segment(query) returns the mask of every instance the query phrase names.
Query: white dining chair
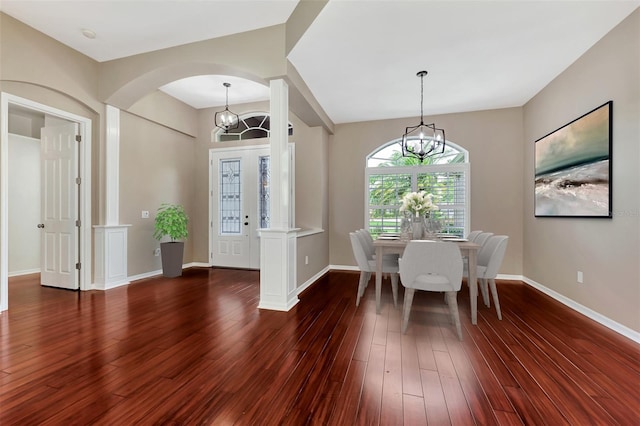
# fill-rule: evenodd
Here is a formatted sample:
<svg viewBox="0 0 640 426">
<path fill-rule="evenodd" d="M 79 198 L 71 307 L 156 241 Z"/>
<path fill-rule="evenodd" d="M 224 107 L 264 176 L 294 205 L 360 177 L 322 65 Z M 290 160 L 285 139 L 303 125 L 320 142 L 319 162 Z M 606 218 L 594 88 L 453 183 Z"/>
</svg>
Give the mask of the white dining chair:
<svg viewBox="0 0 640 426">
<path fill-rule="evenodd" d="M 360 300 L 363 295 L 371 276 L 376 270 L 376 260 L 368 256 L 361 241 L 362 237 L 355 232 L 350 232 L 350 237 L 353 253 L 357 264 L 360 271 L 360 275 L 357 295 L 356 306 L 359 306 Z M 398 280 L 398 275 L 399 269 L 397 259 L 383 257 L 382 268 L 383 274 L 388 273 L 391 281 L 394 304 L 397 308 Z"/>
<path fill-rule="evenodd" d="M 399 260 L 399 267 L 401 283 L 405 288 L 402 319 L 402 334 L 406 332 L 415 290 L 438 292 L 444 292 L 447 305 L 459 339 L 462 340 L 462 334 L 457 302 L 457 293 L 461 288 L 463 268 L 461 253 L 457 245 L 451 242 L 441 242 L 414 240 L 408 243 L 402 256 Z"/>
<path fill-rule="evenodd" d="M 376 259 L 374 241 L 369 231 L 365 229 L 361 229 L 355 231 L 361 242 L 366 254 L 369 259 Z M 396 263 L 399 256 L 400 255 L 387 253 L 388 254 L 384 254 L 384 258 Z"/>
<path fill-rule="evenodd" d="M 476 237 L 473 242 L 481 246 L 482 247 L 487 240 L 492 236 L 494 235 L 493 233 L 489 232 L 483 232 L 476 236 Z"/>
<path fill-rule="evenodd" d="M 375 259 L 375 251 L 374 242 L 372 237 L 370 233 L 365 229 L 361 229 L 354 231 L 360 240 L 363 247 L 366 253 L 368 258 Z"/>
<path fill-rule="evenodd" d="M 473 242 L 476 240 L 474 239 L 484 231 L 481 230 L 473 230 L 475 231 L 471 231 L 467 237 L 466 237 L 468 241 Z"/>
<path fill-rule="evenodd" d="M 489 288 L 490 288 L 499 321 L 502 320 L 501 310 L 495 280 L 505 255 L 508 241 L 508 236 L 504 235 L 497 235 L 489 238 L 478 254 L 477 278 L 480 283 L 481 293 L 486 306 L 490 307 Z"/>
</svg>

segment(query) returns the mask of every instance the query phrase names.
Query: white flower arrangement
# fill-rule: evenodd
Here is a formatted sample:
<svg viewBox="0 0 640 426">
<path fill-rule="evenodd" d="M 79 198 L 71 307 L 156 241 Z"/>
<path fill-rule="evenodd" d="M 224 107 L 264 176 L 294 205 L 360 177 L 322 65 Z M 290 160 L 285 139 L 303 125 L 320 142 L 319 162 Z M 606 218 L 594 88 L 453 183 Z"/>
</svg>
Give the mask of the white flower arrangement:
<svg viewBox="0 0 640 426">
<path fill-rule="evenodd" d="M 402 212 L 407 211 L 415 215 L 416 216 L 425 215 L 434 210 L 439 210 L 439 207 L 433 203 L 433 194 L 422 191 L 418 192 L 413 192 L 406 194 L 402 199 L 402 205 L 399 210 Z"/>
</svg>

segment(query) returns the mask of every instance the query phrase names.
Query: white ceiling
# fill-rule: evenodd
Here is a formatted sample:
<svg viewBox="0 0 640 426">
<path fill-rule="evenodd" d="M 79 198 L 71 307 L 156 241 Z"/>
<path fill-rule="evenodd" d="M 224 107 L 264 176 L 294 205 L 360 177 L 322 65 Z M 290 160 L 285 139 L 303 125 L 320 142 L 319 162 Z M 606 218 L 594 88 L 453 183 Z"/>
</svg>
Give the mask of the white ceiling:
<svg viewBox="0 0 640 426">
<path fill-rule="evenodd" d="M 619 1 L 479 0 L 458 1 L 408 0 L 330 0 L 288 57 L 334 123 L 416 116 L 420 111 L 420 80 L 415 74 L 422 69 L 430 71 L 424 82 L 424 115 L 520 106 L 525 103 L 640 5 L 640 0 Z M 103 0 L 45 1 L 1 0 L 0 10 L 98 61 L 103 61 L 287 22 L 298 0 L 190 0 L 174 1 L 152 0 Z M 234 104 L 268 99 L 268 89 L 254 82 L 227 76 L 200 76 L 171 83 L 161 89 L 196 108 L 225 105 L 225 92 L 221 82 L 230 82 L 229 103 Z M 82 28 L 96 32 L 94 40 L 82 36 Z"/>
</svg>

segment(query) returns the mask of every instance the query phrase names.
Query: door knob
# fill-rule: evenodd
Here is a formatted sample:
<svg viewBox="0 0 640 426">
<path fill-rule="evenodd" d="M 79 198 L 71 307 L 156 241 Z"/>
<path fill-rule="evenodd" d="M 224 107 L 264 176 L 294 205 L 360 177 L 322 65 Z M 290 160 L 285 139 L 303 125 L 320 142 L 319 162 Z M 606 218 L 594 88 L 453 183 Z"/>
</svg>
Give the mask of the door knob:
<svg viewBox="0 0 640 426">
<path fill-rule="evenodd" d="M 41 229 L 45 227 L 45 225 L 43 224 L 39 224 L 38 223 L 37 228 L 41 228 Z"/>
</svg>

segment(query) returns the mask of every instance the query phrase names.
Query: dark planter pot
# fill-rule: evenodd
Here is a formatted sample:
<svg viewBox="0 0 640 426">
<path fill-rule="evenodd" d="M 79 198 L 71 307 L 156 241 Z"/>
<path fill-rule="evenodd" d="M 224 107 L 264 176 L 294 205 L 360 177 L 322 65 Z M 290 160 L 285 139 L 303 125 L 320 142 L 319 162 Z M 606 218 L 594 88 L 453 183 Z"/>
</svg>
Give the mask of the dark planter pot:
<svg viewBox="0 0 640 426">
<path fill-rule="evenodd" d="M 178 277 L 182 275 L 182 271 L 184 246 L 184 242 L 166 242 L 160 244 L 161 248 L 161 256 L 162 260 L 163 276 L 168 277 Z"/>
</svg>

